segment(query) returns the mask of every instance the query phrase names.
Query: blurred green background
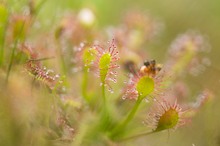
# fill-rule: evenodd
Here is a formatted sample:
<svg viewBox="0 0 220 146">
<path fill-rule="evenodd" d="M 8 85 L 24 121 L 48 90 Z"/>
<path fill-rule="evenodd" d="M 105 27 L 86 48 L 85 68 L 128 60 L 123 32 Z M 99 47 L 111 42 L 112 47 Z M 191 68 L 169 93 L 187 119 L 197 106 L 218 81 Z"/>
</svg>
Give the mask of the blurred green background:
<svg viewBox="0 0 220 146">
<path fill-rule="evenodd" d="M 215 99 L 201 110 L 194 118 L 192 123 L 176 131 L 164 132 L 156 134 L 137 140 L 144 144 L 151 146 L 159 146 L 163 145 L 172 146 L 178 145 L 179 146 L 220 146 L 220 100 L 218 96 L 219 95 L 220 79 L 220 39 L 220 0 L 46 0 L 37 18 L 42 21 L 42 26 L 45 30 L 51 27 L 51 22 L 60 20 L 59 19 L 66 11 L 76 11 L 82 8 L 87 7 L 91 8 L 95 13 L 100 28 L 111 25 L 116 25 L 120 22 L 123 15 L 126 11 L 137 9 L 149 13 L 160 21 L 164 23 L 164 28 L 158 39 L 150 44 L 147 48 L 151 53 L 151 57 L 162 62 L 166 59 L 167 56 L 163 56 L 169 47 L 172 41 L 180 34 L 192 29 L 197 31 L 206 36 L 212 49 L 210 53 L 206 54 L 211 61 L 212 65 L 192 81 L 190 76 L 185 78 L 190 86 L 195 91 L 201 86 L 209 87 L 215 93 Z M 13 11 L 22 11 L 25 7 L 27 0 L 8 0 Z M 130 145 L 128 143 L 124 145 Z"/>
</svg>

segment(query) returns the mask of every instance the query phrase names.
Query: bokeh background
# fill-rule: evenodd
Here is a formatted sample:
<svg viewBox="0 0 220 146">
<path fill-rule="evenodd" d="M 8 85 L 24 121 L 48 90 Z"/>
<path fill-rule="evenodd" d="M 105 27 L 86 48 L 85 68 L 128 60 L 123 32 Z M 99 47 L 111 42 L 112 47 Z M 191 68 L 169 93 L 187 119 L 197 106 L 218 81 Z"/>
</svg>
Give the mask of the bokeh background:
<svg viewBox="0 0 220 146">
<path fill-rule="evenodd" d="M 167 56 L 164 55 L 173 40 L 180 34 L 190 30 L 195 30 L 206 36 L 212 50 L 208 54 L 204 54 L 211 60 L 211 66 L 197 76 L 195 77 L 190 75 L 185 77 L 188 86 L 193 90 L 194 94 L 198 91 L 199 87 L 207 87 L 214 92 L 215 98 L 210 103 L 203 107 L 193 119 L 193 122 L 186 126 L 175 131 L 158 133 L 144 138 L 137 139 L 142 145 L 157 146 L 177 146 L 220 146 L 220 101 L 219 97 L 220 77 L 220 0 L 140 0 L 45 0 L 45 1 L 37 17 L 40 22 L 41 20 L 41 31 L 50 29 L 53 22 L 58 22 L 60 17 L 66 12 L 71 11 L 78 11 L 83 8 L 89 8 L 93 10 L 97 20 L 98 27 L 103 28 L 107 26 L 113 26 L 119 24 L 123 16 L 123 14 L 131 10 L 139 10 L 150 14 L 163 23 L 164 26 L 157 39 L 149 44 L 146 48 L 150 52 L 150 56 L 161 62 L 165 60 Z M 26 8 L 27 0 L 7 0 L 13 11 L 22 11 Z M 189 96 L 189 100 L 195 98 Z M 124 145 L 129 145 L 129 141 L 127 144 Z"/>
</svg>

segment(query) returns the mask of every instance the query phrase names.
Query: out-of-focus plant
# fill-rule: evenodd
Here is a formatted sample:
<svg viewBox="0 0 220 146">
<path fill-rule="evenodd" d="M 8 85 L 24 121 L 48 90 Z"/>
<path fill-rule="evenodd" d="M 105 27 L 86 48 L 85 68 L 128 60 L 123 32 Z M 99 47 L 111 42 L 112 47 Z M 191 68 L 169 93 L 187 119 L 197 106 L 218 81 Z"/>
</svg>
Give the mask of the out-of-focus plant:
<svg viewBox="0 0 220 146">
<path fill-rule="evenodd" d="M 39 23 L 36 16 L 41 4 L 37 5 L 31 1 L 28 15 L 16 14 L 9 12 L 5 4 L 0 4 L 0 35 L 1 39 L 0 46 L 0 80 L 5 82 L 1 82 L 0 103 L 0 145 L 97 145 L 119 145 L 126 141 L 135 139 L 166 130 L 175 129 L 186 124 L 213 95 L 208 89 L 200 89 L 204 90 L 195 103 L 186 103 L 185 98 L 190 90 L 181 77 L 194 68 L 193 63 L 195 59 L 199 60 L 199 53 L 204 52 L 207 42 L 201 34 L 193 32 L 188 32 L 179 36 L 172 44 L 167 53 L 168 59 L 162 64 L 158 64 L 154 59 L 144 58 L 151 53 L 144 50 L 149 41 L 153 40 L 158 33 L 162 25 L 153 18 L 140 12 L 130 12 L 125 18 L 121 25 L 102 30 L 98 29 L 96 15 L 87 7 L 75 13 L 71 12 L 65 16 L 47 32 L 36 33 L 34 37 L 31 37 L 31 31 L 35 29 L 34 25 Z M 142 129 L 135 129 L 138 121 L 145 121 Z M 139 119 L 144 110 L 146 114 L 146 119 Z"/>
</svg>

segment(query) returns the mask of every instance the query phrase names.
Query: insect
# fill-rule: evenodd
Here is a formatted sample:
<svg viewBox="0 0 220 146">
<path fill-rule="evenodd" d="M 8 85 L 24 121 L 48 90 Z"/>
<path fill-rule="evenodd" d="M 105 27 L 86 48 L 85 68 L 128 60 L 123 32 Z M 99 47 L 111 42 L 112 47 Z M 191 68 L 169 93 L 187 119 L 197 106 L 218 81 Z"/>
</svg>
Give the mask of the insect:
<svg viewBox="0 0 220 146">
<path fill-rule="evenodd" d="M 162 65 L 160 64 L 156 64 L 156 61 L 154 60 L 149 60 L 151 61 L 148 60 L 144 62 L 144 64 L 140 69 L 140 74 L 142 75 L 146 75 L 150 77 L 155 77 L 158 72 L 162 69 Z"/>
</svg>

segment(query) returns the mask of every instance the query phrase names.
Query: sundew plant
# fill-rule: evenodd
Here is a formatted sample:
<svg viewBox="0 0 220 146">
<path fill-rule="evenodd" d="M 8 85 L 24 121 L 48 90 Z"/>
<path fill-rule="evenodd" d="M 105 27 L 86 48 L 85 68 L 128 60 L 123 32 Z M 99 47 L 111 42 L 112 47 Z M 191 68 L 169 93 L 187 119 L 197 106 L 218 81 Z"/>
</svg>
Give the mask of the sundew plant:
<svg viewBox="0 0 220 146">
<path fill-rule="evenodd" d="M 207 55 L 210 50 L 210 44 L 206 35 L 190 28 L 172 38 L 172 42 L 163 48 L 167 48 L 165 52 L 154 58 L 152 47 L 158 48 L 151 43 L 159 43 L 160 36 L 166 28 L 166 24 L 151 13 L 136 9 L 129 9 L 116 18 L 118 23 L 109 23 L 103 27 L 99 25 L 99 19 L 95 5 L 91 6 L 87 5 L 73 9 L 58 9 L 55 17 L 46 16 L 48 11 L 44 7 L 48 1 L 32 0 L 24 1 L 1 1 L 0 6 L 0 135 L 0 146 L 7 146 L 118 146 L 149 145 L 158 140 L 154 135 L 161 133 L 159 137 L 166 137 L 167 140 L 162 142 L 166 146 L 168 141 L 174 139 L 172 136 L 194 123 L 194 117 L 199 114 L 203 107 L 209 104 L 214 96 L 213 92 L 207 84 L 200 85 L 194 78 L 212 65 Z M 194 91 L 190 86 L 198 86 L 198 90 Z M 184 77 L 191 76 L 190 82 Z M 192 140 L 191 145 L 194 145 Z"/>
</svg>

